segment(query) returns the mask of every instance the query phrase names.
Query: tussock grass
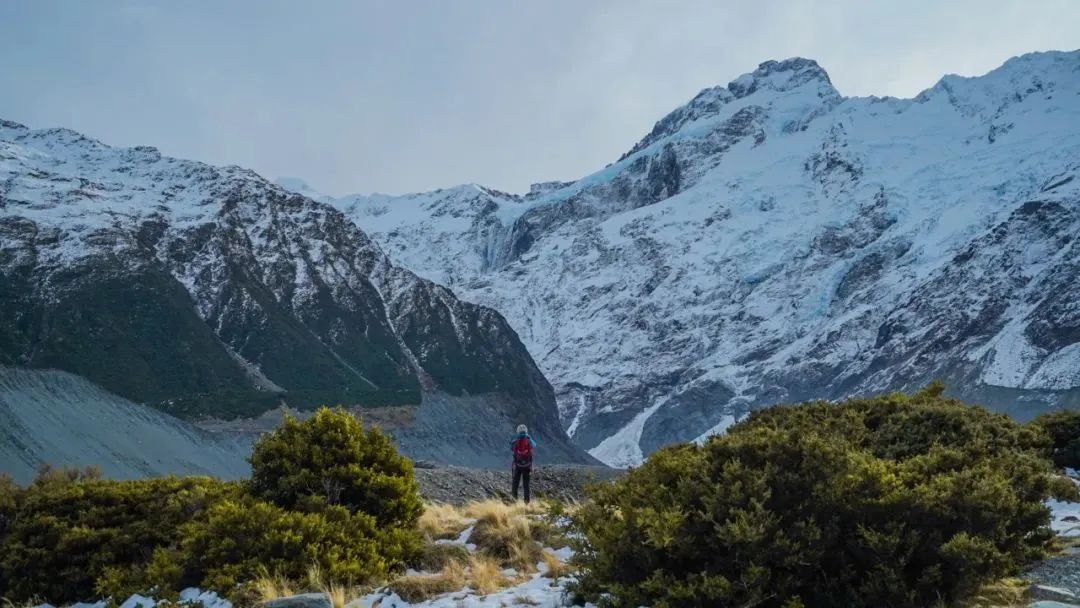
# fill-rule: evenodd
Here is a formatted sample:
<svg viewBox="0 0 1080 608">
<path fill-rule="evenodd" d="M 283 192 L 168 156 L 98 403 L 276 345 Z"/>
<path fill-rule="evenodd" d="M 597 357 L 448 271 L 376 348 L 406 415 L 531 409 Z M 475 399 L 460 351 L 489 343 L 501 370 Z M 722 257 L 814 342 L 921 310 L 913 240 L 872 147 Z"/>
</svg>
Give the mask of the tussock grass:
<svg viewBox="0 0 1080 608">
<path fill-rule="evenodd" d="M 553 553 L 545 550 L 541 555 L 541 561 L 545 566 L 544 576 L 555 580 L 569 575 L 573 572 L 572 568 Z"/>
<path fill-rule="evenodd" d="M 293 581 L 278 573 L 272 573 L 261 567 L 258 577 L 247 587 L 253 591 L 255 603 L 259 603 L 307 592 L 314 593 L 321 593 L 327 596 L 333 608 L 343 608 L 351 600 L 364 594 L 366 588 L 345 584 L 327 579 L 318 564 L 312 564 L 308 569 L 302 582 Z"/>
<path fill-rule="evenodd" d="M 428 575 L 413 575 L 400 577 L 389 585 L 389 589 L 409 603 L 415 603 L 427 600 L 439 595 L 460 590 L 465 586 L 467 581 L 464 568 L 459 561 L 449 561 L 438 574 Z"/>
<path fill-rule="evenodd" d="M 418 526 L 427 542 L 416 565 L 422 571 L 435 573 L 401 576 L 389 584 L 388 588 L 410 603 L 424 601 L 440 595 L 460 590 L 468 584 L 477 594 L 487 595 L 514 583 L 516 578 L 528 579 L 528 575 L 537 571 L 539 562 L 545 563 L 550 577 L 564 576 L 569 570 L 556 555 L 544 552 L 542 542 L 562 536 L 548 515 L 552 510 L 552 506 L 544 503 L 522 504 L 507 504 L 499 500 L 489 499 L 458 507 L 442 504 L 428 504 Z M 435 539 L 456 539 L 471 524 L 473 529 L 467 540 L 476 546 L 476 553 L 471 553 L 462 545 L 454 543 L 434 543 Z M 512 568 L 519 574 L 512 578 L 503 573 L 504 568 Z"/>
<path fill-rule="evenodd" d="M 538 516 L 543 512 L 541 507 L 507 505 L 488 501 L 470 506 L 477 517 L 473 530 L 467 541 L 476 545 L 478 550 L 499 560 L 506 565 L 526 571 L 535 571 L 535 566 L 540 557 L 540 543 L 545 543 L 560 535 L 553 524 Z"/>
<path fill-rule="evenodd" d="M 491 500 L 465 505 L 464 512 L 476 520 L 468 541 L 476 545 L 479 552 L 496 560 L 505 567 L 513 568 L 523 575 L 536 572 L 538 563 L 543 560 L 543 549 L 545 545 L 566 546 L 566 539 L 554 520 L 554 513 L 561 512 L 561 506 L 544 504 L 505 504 L 498 501 Z"/>
<path fill-rule="evenodd" d="M 529 574 L 536 572 L 538 563 L 541 561 L 544 552 L 539 544 L 529 538 L 512 540 L 508 547 L 508 557 L 502 562 L 505 566 L 513 568 L 518 572 L 522 574 Z"/>
<path fill-rule="evenodd" d="M 1030 583 L 1018 578 L 1008 578 L 983 585 L 973 596 L 960 604 L 958 608 L 1022 608 L 1028 605 L 1026 593 Z"/>
<path fill-rule="evenodd" d="M 321 590 L 328 598 L 333 608 L 344 608 L 350 597 L 349 589 L 345 586 L 335 583 L 331 583 Z"/>
<path fill-rule="evenodd" d="M 313 563 L 308 569 L 306 574 L 307 582 L 307 591 L 321 593 L 327 596 L 333 608 L 343 608 L 351 600 L 361 596 L 367 591 L 368 587 L 345 584 L 327 579 L 319 566 Z"/>
<path fill-rule="evenodd" d="M 446 539 L 454 539 L 464 531 L 471 522 L 468 516 L 464 514 L 460 508 L 446 504 L 427 504 L 418 522 L 418 527 L 421 534 L 429 540 Z"/>
<path fill-rule="evenodd" d="M 447 543 L 439 544 L 428 542 L 423 547 L 422 552 L 416 564 L 418 570 L 430 572 L 438 572 L 451 562 L 464 563 L 468 561 L 470 554 L 466 547 L 459 544 Z"/>
<path fill-rule="evenodd" d="M 508 561 L 512 556 L 512 547 L 521 546 L 533 540 L 532 533 L 532 522 L 525 517 L 513 516 L 507 512 L 493 511 L 478 520 L 469 537 L 469 542 L 475 544 L 479 550 L 499 559 Z"/>
<path fill-rule="evenodd" d="M 261 602 L 264 602 L 288 596 L 295 595 L 295 590 L 291 582 L 285 577 L 279 573 L 270 573 L 265 567 L 261 567 L 255 580 L 252 582 L 251 587 Z"/>
<path fill-rule="evenodd" d="M 469 563 L 469 576 L 471 585 L 475 591 L 481 595 L 487 595 L 509 585 L 509 581 L 502 571 L 502 567 L 499 562 L 489 556 L 483 555 L 473 555 Z"/>
<path fill-rule="evenodd" d="M 527 515 L 541 515 L 548 511 L 547 505 L 539 501 L 535 501 L 527 505 L 520 502 L 508 503 L 495 499 L 487 499 L 466 504 L 461 510 L 465 517 L 478 520 L 493 517 L 507 517 Z"/>
</svg>

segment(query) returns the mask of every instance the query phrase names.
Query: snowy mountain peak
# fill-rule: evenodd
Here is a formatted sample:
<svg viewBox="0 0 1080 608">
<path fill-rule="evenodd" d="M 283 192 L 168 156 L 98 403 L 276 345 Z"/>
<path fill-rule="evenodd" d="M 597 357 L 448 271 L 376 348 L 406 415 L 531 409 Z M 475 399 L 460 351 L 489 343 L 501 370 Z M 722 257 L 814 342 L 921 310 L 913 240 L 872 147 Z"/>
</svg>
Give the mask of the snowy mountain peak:
<svg viewBox="0 0 1080 608">
<path fill-rule="evenodd" d="M 832 90 L 831 80 L 825 70 L 821 68 L 817 62 L 811 59 L 797 57 L 778 61 L 772 60 L 761 63 L 753 72 L 743 75 L 728 84 L 728 90 L 737 98 L 745 97 L 764 87 L 779 92 L 788 91 L 809 83 L 826 86 Z"/>
<path fill-rule="evenodd" d="M 113 148 L 67 129 L 32 130 L 4 121 L 0 125 L 0 366 L 59 369 L 75 373 L 125 398 L 194 419 L 255 418 L 283 403 L 298 409 L 338 403 L 366 409 L 389 405 L 406 408 L 393 431 L 401 446 L 418 457 L 487 466 L 503 461 L 505 431 L 524 420 L 544 437 L 553 460 L 591 461 L 561 430 L 552 389 L 504 319 L 494 311 L 460 301 L 453 293 L 392 264 L 381 248 L 338 209 L 273 185 L 250 170 L 165 157 L 152 147 Z"/>
<path fill-rule="evenodd" d="M 312 188 L 307 182 L 302 179 L 293 177 L 278 177 L 273 183 L 283 189 L 306 197 L 321 202 L 329 202 L 333 198 Z"/>
<path fill-rule="evenodd" d="M 945 98 L 964 115 L 992 120 L 1009 106 L 1023 101 L 1031 95 L 1041 94 L 1045 99 L 1052 99 L 1055 91 L 1065 92 L 1074 91 L 1080 88 L 1080 50 L 1068 52 L 1058 51 L 1031 53 L 1009 59 L 1001 66 L 982 76 L 969 77 L 952 74 L 944 76 L 932 87 L 916 97 L 916 101 L 923 103 L 939 98 Z"/>
<path fill-rule="evenodd" d="M 700 438 L 757 408 L 787 402 L 917 387 L 939 376 L 960 396 L 1025 417 L 1053 407 L 1080 406 L 1080 312 L 1076 304 L 1080 274 L 1080 110 L 1080 52 L 1028 54 L 976 78 L 947 77 L 915 99 L 841 97 L 817 62 L 800 58 L 764 63 L 724 87 L 708 88 L 666 116 L 623 158 L 575 182 L 539 186 L 524 198 L 427 194 L 357 204 L 346 209 L 396 261 L 506 315 L 556 389 L 563 422 L 577 443 L 611 464 L 633 464 L 661 445 Z"/>
<path fill-rule="evenodd" d="M 722 124 L 722 118 L 738 114 L 728 106 L 734 101 L 747 99 L 737 107 L 753 113 L 753 108 L 797 104 L 803 106 L 829 105 L 837 102 L 842 98 L 832 85 L 828 75 L 813 59 L 792 58 L 780 61 L 771 60 L 760 64 L 757 69 L 730 82 L 727 87 L 717 86 L 703 90 L 688 103 L 675 110 L 656 123 L 652 131 L 620 158 L 625 159 L 665 138 L 684 132 L 691 137 L 699 137 Z M 802 89 L 808 95 L 791 97 L 789 93 Z"/>
</svg>

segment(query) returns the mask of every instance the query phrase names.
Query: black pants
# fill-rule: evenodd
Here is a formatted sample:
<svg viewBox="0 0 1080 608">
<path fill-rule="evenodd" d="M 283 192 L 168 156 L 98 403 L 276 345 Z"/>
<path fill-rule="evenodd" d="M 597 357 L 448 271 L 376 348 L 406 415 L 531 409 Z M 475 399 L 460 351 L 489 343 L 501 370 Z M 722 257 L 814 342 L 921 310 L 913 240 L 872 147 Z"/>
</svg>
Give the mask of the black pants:
<svg viewBox="0 0 1080 608">
<path fill-rule="evenodd" d="M 523 481 L 524 501 L 527 505 L 530 501 L 530 479 L 531 469 L 527 468 L 519 468 L 514 465 L 513 469 L 512 494 L 515 501 L 518 499 L 518 493 L 519 483 Z"/>
</svg>

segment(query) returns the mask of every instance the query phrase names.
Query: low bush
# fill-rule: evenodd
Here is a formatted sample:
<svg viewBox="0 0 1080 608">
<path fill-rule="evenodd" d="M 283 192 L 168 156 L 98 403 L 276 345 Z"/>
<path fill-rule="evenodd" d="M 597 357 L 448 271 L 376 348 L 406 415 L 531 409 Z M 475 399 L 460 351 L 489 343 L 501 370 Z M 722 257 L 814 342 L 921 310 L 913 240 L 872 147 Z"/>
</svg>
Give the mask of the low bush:
<svg viewBox="0 0 1080 608">
<path fill-rule="evenodd" d="M 467 581 L 466 574 L 462 563 L 455 561 L 450 561 L 444 566 L 439 573 L 427 575 L 410 575 L 401 577 L 392 582 L 388 588 L 408 603 L 418 603 L 430 599 L 435 596 L 463 589 Z"/>
<path fill-rule="evenodd" d="M 417 559 L 421 543 L 415 526 L 421 508 L 410 462 L 398 454 L 384 433 L 363 430 L 357 420 L 344 411 L 323 409 L 305 423 L 291 420 L 258 442 L 252 457 L 254 478 L 248 483 L 228 483 L 200 477 L 105 481 L 96 470 L 45 469 L 26 490 L 0 476 L 0 595 L 15 602 L 40 597 L 54 603 L 81 601 L 102 597 L 123 598 L 153 589 L 156 597 L 167 599 L 186 586 L 197 586 L 237 598 L 258 596 L 252 584 L 272 573 L 282 580 L 297 581 L 312 567 L 318 568 L 326 589 L 384 579 Z"/>
<path fill-rule="evenodd" d="M 149 561 L 157 548 L 178 542 L 181 527 L 224 496 L 238 493 L 238 486 L 207 478 L 168 478 L 133 481 L 108 481 L 66 471 L 46 470 L 27 489 L 14 491 L 8 485 L 2 492 L 7 521 L 0 547 L 0 580 L 3 584 L 5 597 L 18 600 L 38 596 L 54 602 L 86 600 L 95 596 L 98 584 L 118 588 L 134 582 L 123 574 L 129 568 Z"/>
<path fill-rule="evenodd" d="M 1052 446 L 1052 457 L 1055 465 L 1059 467 L 1067 467 L 1080 470 L 1080 411 L 1063 410 L 1042 415 L 1033 420 L 1032 425 L 1042 429 L 1049 435 Z"/>
<path fill-rule="evenodd" d="M 398 453 L 389 436 L 376 428 L 365 430 L 359 420 L 345 411 L 320 408 L 311 419 L 301 422 L 289 416 L 275 432 L 264 436 L 255 444 L 251 458 L 252 474 L 250 485 L 252 494 L 287 509 L 297 508 L 314 497 L 330 505 L 339 505 L 353 512 L 362 512 L 374 517 L 379 526 L 414 528 L 423 509 L 411 461 Z"/>
<path fill-rule="evenodd" d="M 1075 489 L 1052 473 L 1045 434 L 997 415 L 944 398 L 936 385 L 912 396 L 897 394 L 836 404 L 817 403 L 763 410 L 702 446 L 682 445 L 660 450 L 621 480 L 592 489 L 592 501 L 581 506 L 571 518 L 581 537 L 575 564 L 583 570 L 576 588 L 579 595 L 614 606 L 873 606 L 918 607 L 959 601 L 988 581 L 1014 573 L 1050 547 L 1049 512 L 1042 502 L 1052 494 L 1075 496 Z"/>
<path fill-rule="evenodd" d="M 416 551 L 415 536 L 408 530 L 379 527 L 372 516 L 361 513 L 351 513 L 341 506 L 329 505 L 317 512 L 290 511 L 250 497 L 237 500 L 226 500 L 212 506 L 204 518 L 189 523 L 181 529 L 182 537 L 175 550 L 161 559 L 178 566 L 169 570 L 180 576 L 172 580 L 148 580 L 153 584 L 172 590 L 194 585 L 204 589 L 229 590 L 255 579 L 261 572 L 271 571 L 288 580 L 302 580 L 312 565 L 318 567 L 328 581 L 360 583 L 383 579 L 392 572 L 403 568 L 405 563 Z"/>
</svg>

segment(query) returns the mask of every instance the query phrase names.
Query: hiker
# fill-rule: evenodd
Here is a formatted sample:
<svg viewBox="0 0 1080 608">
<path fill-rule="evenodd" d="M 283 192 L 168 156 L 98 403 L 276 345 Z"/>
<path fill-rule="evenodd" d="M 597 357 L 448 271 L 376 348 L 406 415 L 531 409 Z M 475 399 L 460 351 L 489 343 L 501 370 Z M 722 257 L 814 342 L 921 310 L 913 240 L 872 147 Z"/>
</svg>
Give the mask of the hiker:
<svg viewBox="0 0 1080 608">
<path fill-rule="evenodd" d="M 519 484 L 523 482 L 524 501 L 527 505 L 530 501 L 530 479 L 533 457 L 533 451 L 536 446 L 535 442 L 529 434 L 526 425 L 520 423 L 517 428 L 517 434 L 511 441 L 511 446 L 513 457 L 512 496 L 517 501 Z"/>
</svg>

